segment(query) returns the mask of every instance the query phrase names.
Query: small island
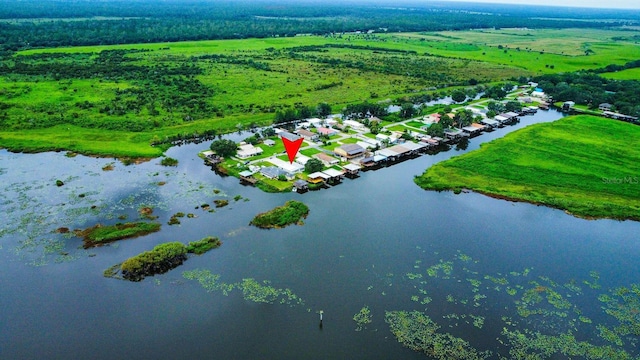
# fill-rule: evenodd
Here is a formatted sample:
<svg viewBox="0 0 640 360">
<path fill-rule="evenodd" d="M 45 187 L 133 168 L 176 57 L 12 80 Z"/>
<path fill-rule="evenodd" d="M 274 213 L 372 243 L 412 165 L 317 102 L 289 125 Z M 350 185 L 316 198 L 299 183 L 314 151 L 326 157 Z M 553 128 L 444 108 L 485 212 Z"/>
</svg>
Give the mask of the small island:
<svg viewBox="0 0 640 360">
<path fill-rule="evenodd" d="M 180 242 L 170 242 L 157 245 L 152 250 L 141 253 L 109 268 L 103 273 L 107 277 L 120 278 L 119 273 L 122 279 L 137 282 L 142 280 L 147 276 L 152 276 L 156 274 L 163 274 L 181 265 L 188 259 L 187 254 L 201 255 L 212 249 L 218 248 L 222 243 L 218 238 L 209 236 L 197 241 L 190 242 L 187 246 Z"/>
<path fill-rule="evenodd" d="M 130 222 L 128 223 L 118 223 L 114 225 L 105 226 L 100 224 L 91 227 L 84 230 L 75 230 L 76 236 L 83 237 L 84 247 L 85 249 L 102 245 L 119 240 L 133 238 L 159 231 L 161 226 L 159 223 L 151 222 Z"/>
<path fill-rule="evenodd" d="M 291 224 L 301 224 L 301 219 L 308 217 L 309 209 L 304 203 L 292 200 L 286 202 L 283 206 L 277 207 L 267 212 L 257 214 L 249 224 L 263 229 L 278 228 L 286 227 Z"/>
<path fill-rule="evenodd" d="M 415 182 L 424 189 L 441 191 L 450 190 L 457 192 L 467 189 L 498 198 L 516 201 L 523 201 L 561 209 L 575 216 L 586 218 L 604 218 L 640 220 L 639 149 L 631 145 L 640 142 L 640 126 L 593 116 L 581 115 L 569 117 L 552 123 L 538 124 L 522 129 L 484 145 L 479 149 L 437 164 L 426 170 L 422 175 L 415 178 Z"/>
</svg>

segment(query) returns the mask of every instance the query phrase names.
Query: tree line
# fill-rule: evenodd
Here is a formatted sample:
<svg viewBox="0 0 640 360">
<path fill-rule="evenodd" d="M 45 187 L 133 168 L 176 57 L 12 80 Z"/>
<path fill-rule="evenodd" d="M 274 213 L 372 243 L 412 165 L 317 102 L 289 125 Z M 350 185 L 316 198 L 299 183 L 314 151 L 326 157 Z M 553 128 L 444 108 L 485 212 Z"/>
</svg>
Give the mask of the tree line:
<svg viewBox="0 0 640 360">
<path fill-rule="evenodd" d="M 242 38 L 255 37 L 294 36 L 298 34 L 322 34 L 385 29 L 391 32 L 458 30 L 473 28 L 527 27 L 532 28 L 605 27 L 637 22 L 640 18 L 637 13 L 621 11 L 607 15 L 607 19 L 619 19 L 612 22 L 590 21 L 578 21 L 563 19 L 542 19 L 556 17 L 558 10 L 552 9 L 489 5 L 430 3 L 425 5 L 413 4 L 411 13 L 397 7 L 397 2 L 390 7 L 379 4 L 349 4 L 308 2 L 276 1 L 277 6 L 271 1 L 240 2 L 202 1 L 197 0 L 156 2 L 151 0 L 98 2 L 88 1 L 25 0 L 15 7 L 15 1 L 1 0 L 0 5 L 0 19 L 22 19 L 18 21 L 0 22 L 0 50 L 17 50 L 36 47 L 95 45 Z M 579 12 L 572 10 L 572 17 L 580 17 Z"/>
</svg>

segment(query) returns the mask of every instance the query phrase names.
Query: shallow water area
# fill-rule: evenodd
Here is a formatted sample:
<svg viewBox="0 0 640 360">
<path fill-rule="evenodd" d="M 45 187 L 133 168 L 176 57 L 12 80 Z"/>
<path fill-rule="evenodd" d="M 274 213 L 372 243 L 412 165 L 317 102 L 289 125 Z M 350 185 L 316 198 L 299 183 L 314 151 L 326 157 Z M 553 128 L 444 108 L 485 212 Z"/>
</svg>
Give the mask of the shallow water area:
<svg viewBox="0 0 640 360">
<path fill-rule="evenodd" d="M 385 322 L 385 311 L 422 311 L 441 327 L 440 331 L 459 336 L 478 349 L 508 354 L 505 346 L 495 342 L 507 320 L 518 324 L 511 328 L 557 334 L 571 329 L 579 339 L 606 345 L 593 329 L 597 323 L 616 324 L 600 308 L 599 294 L 637 282 L 640 272 L 633 259 L 640 257 L 639 222 L 578 219 L 555 209 L 494 199 L 479 194 L 424 191 L 413 183 L 413 177 L 434 163 L 477 148 L 479 144 L 535 122 L 554 121 L 563 115 L 551 110 L 522 118 L 520 123 L 471 139 L 467 148 L 423 156 L 382 169 L 362 173 L 360 177 L 318 192 L 271 194 L 240 185 L 237 178 L 216 176 L 197 155 L 208 143 L 170 148 L 166 155 L 180 160 L 177 167 L 162 167 L 159 159 L 128 167 L 113 159 L 83 157 L 66 158 L 64 153 L 16 154 L 0 151 L 0 205 L 6 218 L 0 229 L 0 282 L 3 291 L 0 300 L 0 359 L 39 358 L 211 358 L 425 358 L 424 354 L 402 347 Z M 102 277 L 103 270 L 162 242 L 175 241 L 187 242 L 218 235 L 223 245 L 167 273 L 135 283 Z M 80 229 L 95 225 L 138 220 L 140 207 L 150 206 L 163 228 L 157 233 L 84 251 L 80 238 L 54 232 L 58 228 Z M 254 216 L 292 199 L 304 202 L 311 210 L 303 225 L 265 231 L 248 225 Z M 567 311 L 566 319 L 552 313 L 541 320 L 520 317 L 515 302 L 537 286 L 545 287 L 544 296 L 556 292 L 572 304 L 567 310 L 546 306 L 545 311 Z M 215 283 L 204 283 L 184 277 L 196 269 L 217 276 Z M 352 318 L 367 306 L 372 320 L 361 328 Z M 201 208 L 217 199 L 229 199 L 229 205 L 211 212 Z M 166 224 L 177 211 L 195 215 L 181 218 L 179 226 Z M 567 320 L 586 316 L 594 322 L 569 324 Z M 223 285 L 245 284 L 225 293 Z M 546 304 L 545 300 L 527 307 L 528 311 Z M 115 168 L 109 172 L 101 169 L 112 162 Z M 322 328 L 319 322 L 319 310 L 323 311 Z M 568 286 L 573 279 L 580 290 Z M 233 134 L 238 140 L 249 134 Z M 303 301 L 291 300 L 290 293 Z"/>
</svg>

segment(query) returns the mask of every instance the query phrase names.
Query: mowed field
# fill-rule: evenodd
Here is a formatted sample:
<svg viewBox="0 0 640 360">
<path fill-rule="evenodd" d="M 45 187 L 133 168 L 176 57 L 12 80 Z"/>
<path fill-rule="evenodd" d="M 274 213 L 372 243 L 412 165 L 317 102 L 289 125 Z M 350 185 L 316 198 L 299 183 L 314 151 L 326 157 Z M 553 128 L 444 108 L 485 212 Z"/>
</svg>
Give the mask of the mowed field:
<svg viewBox="0 0 640 360">
<path fill-rule="evenodd" d="M 480 149 L 435 165 L 414 180 L 417 184 L 426 189 L 436 190 L 461 189 L 465 188 L 493 196 L 546 205 L 565 210 L 577 216 L 640 220 L 640 162 L 640 149 L 633 145 L 640 142 L 640 126 L 598 117 L 582 115 L 570 117 L 552 123 L 536 124 L 483 145 Z"/>
<path fill-rule="evenodd" d="M 482 83 L 493 83 L 521 76 L 603 67 L 609 64 L 622 64 L 640 57 L 640 47 L 632 41 L 635 31 L 577 30 L 528 30 L 536 35 L 520 34 L 517 30 L 448 32 L 424 34 L 346 34 L 338 36 L 302 36 L 290 38 L 254 39 L 40 49 L 23 51 L 1 63 L 6 67 L 0 75 L 0 146 L 14 150 L 38 151 L 64 149 L 93 154 L 131 156 L 160 155 L 161 150 L 148 146 L 152 142 L 178 134 L 188 135 L 214 129 L 220 132 L 230 132 L 250 124 L 267 125 L 274 119 L 276 111 L 296 106 L 315 106 L 322 101 L 330 104 L 335 112 L 352 103 L 404 98 L 448 89 L 467 86 L 470 78 Z M 101 132 L 113 132 L 129 146 L 108 144 L 111 137 L 94 135 Z M 561 55 L 553 45 L 559 42 L 569 44 Z M 593 51 L 589 56 L 579 52 L 587 48 Z M 537 51 L 549 44 L 543 55 Z M 506 54 L 497 44 L 508 47 Z M 68 127 L 77 131 L 62 131 Z"/>
</svg>

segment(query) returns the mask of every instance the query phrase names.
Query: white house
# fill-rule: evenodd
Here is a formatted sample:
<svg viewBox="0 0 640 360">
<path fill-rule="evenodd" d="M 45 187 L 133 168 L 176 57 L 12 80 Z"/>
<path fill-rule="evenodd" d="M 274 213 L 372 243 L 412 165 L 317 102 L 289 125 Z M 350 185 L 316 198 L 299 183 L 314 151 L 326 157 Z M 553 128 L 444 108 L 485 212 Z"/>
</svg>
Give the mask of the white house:
<svg viewBox="0 0 640 360">
<path fill-rule="evenodd" d="M 243 159 L 257 155 L 261 154 L 263 151 L 263 149 L 259 147 L 256 147 L 251 144 L 241 144 L 237 152 L 237 157 Z"/>
</svg>

